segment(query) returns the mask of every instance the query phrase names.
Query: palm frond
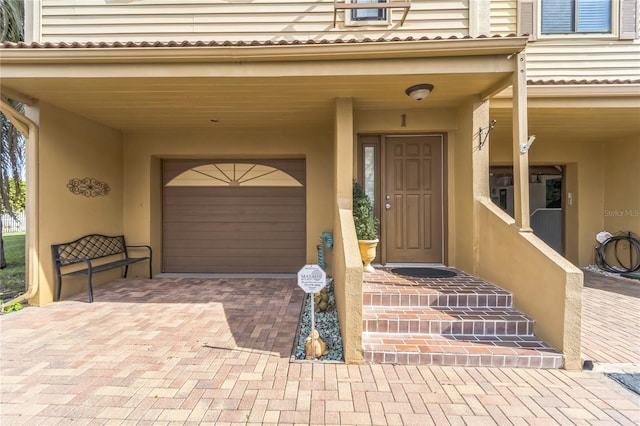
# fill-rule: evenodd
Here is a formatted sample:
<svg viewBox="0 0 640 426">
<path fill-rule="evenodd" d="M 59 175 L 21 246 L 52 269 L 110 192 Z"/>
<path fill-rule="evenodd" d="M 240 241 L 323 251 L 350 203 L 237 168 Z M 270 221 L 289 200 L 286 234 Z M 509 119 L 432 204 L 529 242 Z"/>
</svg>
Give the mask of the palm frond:
<svg viewBox="0 0 640 426">
<path fill-rule="evenodd" d="M 0 41 L 9 41 L 16 42 L 24 40 L 24 0 L 0 0 Z"/>
</svg>

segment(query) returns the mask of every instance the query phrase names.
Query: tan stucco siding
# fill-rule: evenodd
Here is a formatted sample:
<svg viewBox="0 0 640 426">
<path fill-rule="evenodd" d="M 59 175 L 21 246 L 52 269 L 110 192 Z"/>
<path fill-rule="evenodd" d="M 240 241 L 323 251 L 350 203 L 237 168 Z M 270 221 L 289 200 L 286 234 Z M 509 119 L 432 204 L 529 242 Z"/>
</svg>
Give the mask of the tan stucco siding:
<svg viewBox="0 0 640 426">
<path fill-rule="evenodd" d="M 333 146 L 334 178 L 334 234 L 335 283 L 336 303 L 340 321 L 340 328 L 343 341 L 345 363 L 362 363 L 364 359 L 362 344 L 363 323 L 362 316 L 362 287 L 363 277 L 362 263 L 359 251 L 353 218 L 352 204 L 352 182 L 354 175 L 354 123 L 353 98 L 338 98 L 335 103 L 334 136 Z"/>
<path fill-rule="evenodd" d="M 635 136 L 608 144 L 606 149 L 604 209 L 603 213 L 604 219 L 603 230 L 613 233 L 622 232 L 632 232 L 640 236 L 640 184 L 640 168 L 637 161 L 640 157 L 640 140 Z"/>
<path fill-rule="evenodd" d="M 605 165 L 604 158 L 609 146 L 605 141 L 601 143 L 563 143 L 559 134 L 560 139 L 548 140 L 537 140 L 529 152 L 529 160 L 531 165 L 562 165 L 566 167 L 565 191 L 571 194 L 571 202 L 567 202 L 565 206 L 565 247 L 567 259 L 578 266 L 585 266 L 593 263 L 593 247 L 596 243 L 595 236 L 604 227 L 605 171 Z M 509 141 L 495 142 L 491 144 L 491 164 L 496 165 L 511 164 L 511 146 Z"/>
<path fill-rule="evenodd" d="M 275 130 L 251 130 L 221 131 L 209 130 L 191 131 L 187 129 L 162 132 L 154 131 L 138 131 L 125 133 L 124 168 L 125 183 L 124 198 L 125 231 L 133 238 L 140 241 L 150 241 L 158 260 L 154 264 L 154 273 L 160 272 L 162 247 L 160 158 L 242 159 L 249 158 L 302 158 L 306 159 L 307 183 L 307 224 L 306 257 L 308 263 L 317 263 L 316 246 L 323 231 L 332 231 L 333 225 L 332 192 L 333 188 L 332 128 L 316 127 L 305 129 Z"/>
<path fill-rule="evenodd" d="M 639 75 L 640 53 L 640 45 L 639 40 L 631 41 L 623 41 L 607 39 L 588 38 L 564 38 L 540 39 L 529 44 L 527 48 L 527 78 L 533 80 L 561 80 L 626 79 L 637 80 Z"/>
<path fill-rule="evenodd" d="M 529 231 L 522 233 L 513 225 L 514 221 L 487 198 L 479 202 L 479 276 L 493 282 L 511 292 L 514 297 L 514 306 L 536 320 L 535 334 L 544 341 L 563 352 L 565 359 L 565 368 L 574 369 L 581 368 L 580 352 L 581 348 L 581 308 L 582 272 L 556 253 Z"/>
<path fill-rule="evenodd" d="M 404 25 L 399 25 L 404 11 L 400 9 L 391 10 L 392 20 L 390 25 L 344 26 L 344 11 L 338 11 L 336 28 L 333 27 L 334 0 L 310 1 L 299 0 L 277 1 L 244 1 L 200 0 L 185 2 L 178 0 L 173 1 L 139 0 L 132 2 L 125 1 L 65 0 L 42 0 L 41 19 L 35 21 L 34 25 L 40 24 L 40 31 L 31 31 L 44 42 L 102 41 L 241 40 L 277 41 L 282 40 L 311 40 L 345 38 L 376 38 L 388 36 L 390 30 L 400 37 L 407 37 L 467 35 L 469 24 L 469 0 L 413 0 Z"/>
<path fill-rule="evenodd" d="M 39 209 L 37 213 L 39 228 L 40 289 L 32 303 L 39 305 L 48 303 L 53 300 L 55 279 L 51 254 L 51 244 L 67 242 L 91 233 L 114 235 L 123 234 L 123 193 L 122 138 L 120 132 L 95 123 L 69 112 L 41 102 L 39 109 L 40 142 L 39 181 Z M 67 186 L 72 178 L 88 178 L 107 183 L 110 189 L 107 195 L 91 197 L 73 194 Z M 86 277 L 66 277 L 63 282 L 62 297 L 86 289 Z M 119 270 L 96 274 L 94 283 L 98 284 L 117 277 Z"/>
<path fill-rule="evenodd" d="M 473 113 L 471 104 L 467 103 L 457 110 L 458 128 L 450 142 L 450 151 L 449 186 L 450 184 L 449 195 L 454 204 L 449 206 L 450 228 L 452 233 L 450 243 L 452 256 L 449 263 L 451 265 L 473 274 L 474 267 L 474 188 L 473 155 L 474 151 L 472 133 L 473 135 Z"/>
</svg>

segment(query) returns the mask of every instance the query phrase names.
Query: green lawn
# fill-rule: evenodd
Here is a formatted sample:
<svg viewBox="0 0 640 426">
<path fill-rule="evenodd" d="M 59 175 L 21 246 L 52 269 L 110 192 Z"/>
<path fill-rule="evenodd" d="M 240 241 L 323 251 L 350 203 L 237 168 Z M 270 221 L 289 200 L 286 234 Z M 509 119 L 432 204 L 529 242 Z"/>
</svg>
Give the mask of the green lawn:
<svg viewBox="0 0 640 426">
<path fill-rule="evenodd" d="M 19 233 L 13 233 L 3 234 L 5 256 L 7 263 L 7 267 L 0 270 L 0 299 L 7 301 L 25 292 L 25 232 Z"/>
</svg>

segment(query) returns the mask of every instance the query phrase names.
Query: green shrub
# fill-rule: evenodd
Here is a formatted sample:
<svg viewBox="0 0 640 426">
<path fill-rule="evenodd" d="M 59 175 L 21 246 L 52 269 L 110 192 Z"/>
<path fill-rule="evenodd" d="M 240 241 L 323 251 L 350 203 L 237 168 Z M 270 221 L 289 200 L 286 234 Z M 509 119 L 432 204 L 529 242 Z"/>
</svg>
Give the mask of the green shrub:
<svg viewBox="0 0 640 426">
<path fill-rule="evenodd" d="M 353 216 L 357 237 L 360 240 L 374 240 L 378 239 L 378 230 L 379 220 L 374 215 L 374 210 L 371 201 L 359 183 L 354 180 L 353 187 Z"/>
</svg>

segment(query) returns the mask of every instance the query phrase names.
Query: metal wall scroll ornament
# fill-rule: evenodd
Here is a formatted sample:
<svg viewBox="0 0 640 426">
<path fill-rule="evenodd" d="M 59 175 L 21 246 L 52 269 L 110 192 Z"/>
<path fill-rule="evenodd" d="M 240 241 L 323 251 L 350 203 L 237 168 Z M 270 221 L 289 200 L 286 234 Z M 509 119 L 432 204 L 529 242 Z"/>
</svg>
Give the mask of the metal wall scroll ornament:
<svg viewBox="0 0 640 426">
<path fill-rule="evenodd" d="M 74 178 L 70 180 L 67 186 L 72 193 L 78 195 L 82 195 L 89 197 L 106 196 L 110 191 L 109 185 L 105 182 L 101 182 L 93 178 L 90 178 Z"/>
</svg>

